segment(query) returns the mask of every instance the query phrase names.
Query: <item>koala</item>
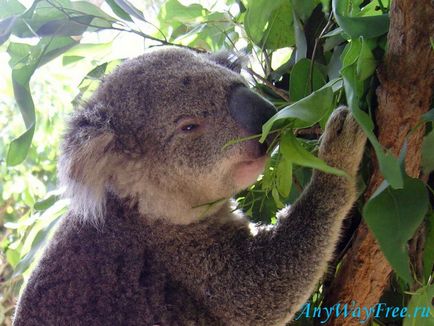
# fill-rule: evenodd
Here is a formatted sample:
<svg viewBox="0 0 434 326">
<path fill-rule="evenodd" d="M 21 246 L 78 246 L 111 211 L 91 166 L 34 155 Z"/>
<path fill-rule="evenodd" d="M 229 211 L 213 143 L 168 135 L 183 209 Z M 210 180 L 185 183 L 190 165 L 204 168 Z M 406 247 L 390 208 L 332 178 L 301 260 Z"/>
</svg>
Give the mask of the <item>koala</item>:
<svg viewBox="0 0 434 326">
<path fill-rule="evenodd" d="M 162 47 L 125 62 L 105 78 L 90 100 L 72 116 L 64 138 L 59 166 L 59 179 L 71 201 L 69 212 L 63 218 L 20 297 L 14 319 L 15 325 L 286 325 L 308 298 L 325 271 L 339 236 L 342 221 L 354 203 L 356 196 L 355 178 L 366 139 L 362 131 L 346 108 L 338 108 L 332 115 L 323 134 L 318 155 L 329 164 L 346 171 L 350 178 L 314 171 L 310 183 L 295 203 L 279 212 L 277 225 L 252 231 L 248 219 L 232 208 L 231 197 L 255 182 L 263 170 L 269 154 L 267 142 L 262 144 L 255 139 L 228 144 L 231 140 L 245 138 L 260 133 L 262 126 L 276 111 L 271 104 L 248 88 L 248 83 L 240 74 L 240 59 L 228 54 L 201 54 L 179 47 Z"/>
</svg>

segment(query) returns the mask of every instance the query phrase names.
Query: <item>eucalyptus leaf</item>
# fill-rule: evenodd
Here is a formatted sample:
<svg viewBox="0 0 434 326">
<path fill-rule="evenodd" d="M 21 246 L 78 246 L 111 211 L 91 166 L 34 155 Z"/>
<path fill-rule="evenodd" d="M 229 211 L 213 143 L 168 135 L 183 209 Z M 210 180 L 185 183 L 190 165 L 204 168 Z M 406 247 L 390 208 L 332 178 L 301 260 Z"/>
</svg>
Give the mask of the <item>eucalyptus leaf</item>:
<svg viewBox="0 0 434 326">
<path fill-rule="evenodd" d="M 55 195 L 52 195 L 47 198 L 43 200 L 39 201 L 34 204 L 34 209 L 36 210 L 43 211 L 51 207 L 55 204 L 58 199 L 59 201 L 59 196 Z"/>
<path fill-rule="evenodd" d="M 343 67 L 340 71 L 344 81 L 344 86 L 348 104 L 356 120 L 360 124 L 374 148 L 379 162 L 379 166 L 382 173 L 392 187 L 397 189 L 403 187 L 403 178 L 402 173 L 398 159 L 390 153 L 385 152 L 374 133 L 374 124 L 370 116 L 359 108 L 359 103 L 365 91 L 364 80 L 375 71 L 375 62 L 370 51 L 370 47 L 362 37 L 353 41 L 346 46 L 342 54 L 342 59 Z"/>
<path fill-rule="evenodd" d="M 295 12 L 296 12 L 297 16 L 301 18 L 302 21 L 306 21 L 310 16 L 315 8 L 319 5 L 321 1 L 319 0 L 292 0 L 292 4 Z"/>
<path fill-rule="evenodd" d="M 434 170 L 434 130 L 431 130 L 424 138 L 422 145 L 422 157 L 421 164 L 425 173 L 428 175 L 430 172 Z"/>
<path fill-rule="evenodd" d="M 82 16 L 76 16 L 73 20 L 69 19 L 62 19 L 52 20 L 47 22 L 40 26 L 36 32 L 40 36 L 60 35 L 69 36 L 75 36 L 80 35 L 87 30 L 88 26 L 94 18 L 94 16 L 88 15 L 84 15 Z M 109 23 L 108 27 L 112 26 Z"/>
<path fill-rule="evenodd" d="M 284 0 L 269 1 L 265 0 L 255 0 L 248 3 L 246 16 L 244 22 L 245 29 L 247 34 L 252 41 L 259 46 L 269 49 L 276 49 L 294 45 L 295 43 L 295 38 L 293 24 L 292 6 L 290 1 Z"/>
<path fill-rule="evenodd" d="M 210 12 L 198 4 L 192 4 L 186 7 L 177 0 L 167 0 L 161 7 L 158 16 L 160 30 L 171 40 L 173 40 L 177 37 L 181 36 L 185 33 L 189 32 L 191 29 L 196 27 L 195 25 L 204 21 L 204 16 Z"/>
<path fill-rule="evenodd" d="M 434 285 L 427 285 L 417 290 L 412 296 L 410 301 L 408 305 L 408 313 L 405 318 L 403 322 L 403 326 L 434 326 L 434 308 L 433 304 L 434 294 Z"/>
<path fill-rule="evenodd" d="M 15 0 L 0 0 L 0 9 L 1 7 L 0 16 L 0 20 L 2 20 L 12 16 L 17 16 L 23 13 L 26 9 L 26 7 L 22 5 L 19 1 Z"/>
<path fill-rule="evenodd" d="M 294 26 L 295 48 L 296 46 L 295 53 L 295 62 L 297 62 L 302 59 L 306 58 L 307 50 L 307 46 L 306 35 L 305 35 L 303 27 L 297 16 L 296 12 L 294 10 L 293 14 Z"/>
<path fill-rule="evenodd" d="M 319 68 L 317 64 L 306 58 L 298 61 L 293 67 L 291 71 L 290 78 L 290 87 L 289 92 L 291 100 L 295 102 L 307 96 L 313 92 L 321 88 L 326 82 L 325 77 Z"/>
<path fill-rule="evenodd" d="M 126 21 L 132 22 L 133 21 L 129 14 L 123 9 L 113 0 L 106 0 L 107 3 L 116 15 L 122 19 Z"/>
<path fill-rule="evenodd" d="M 280 150 L 283 156 L 286 160 L 298 165 L 316 169 L 324 172 L 334 174 L 340 176 L 348 176 L 345 172 L 336 168 L 328 166 L 324 161 L 314 155 L 303 147 L 293 134 L 290 132 L 286 132 L 282 137 L 280 141 Z"/>
<path fill-rule="evenodd" d="M 293 128 L 305 128 L 313 125 L 322 119 L 330 110 L 333 105 L 333 94 L 332 87 L 326 85 L 308 96 L 284 108 L 278 112 L 263 125 L 262 134 L 260 142 L 264 141 L 276 122 L 282 120 L 289 120 L 288 124 Z"/>
<path fill-rule="evenodd" d="M 427 122 L 430 121 L 434 121 L 434 109 L 431 109 L 431 110 L 422 115 L 422 120 Z"/>
<path fill-rule="evenodd" d="M 12 16 L 5 18 L 6 19 L 0 21 L 0 45 L 7 41 L 11 33 L 13 27 L 17 18 L 16 16 Z"/>
<path fill-rule="evenodd" d="M 277 188 L 273 188 L 271 192 L 273 199 L 275 203 L 275 204 L 279 209 L 284 207 L 284 205 L 281 200 Z"/>
<path fill-rule="evenodd" d="M 22 37 L 29 37 L 53 35 L 80 35 L 85 31 L 94 31 L 106 28 L 111 28 L 112 23 L 116 21 L 115 19 L 93 4 L 86 1 L 76 1 L 58 0 L 54 2 L 43 0 L 33 2 L 32 7 L 27 10 L 17 21 L 12 31 L 13 34 Z"/>
<path fill-rule="evenodd" d="M 47 226 L 43 227 L 36 235 L 32 243 L 30 251 L 23 257 L 17 265 L 14 270 L 14 276 L 20 275 L 28 269 L 31 264 L 34 260 L 36 255 L 42 251 L 40 250 L 44 247 L 48 240 L 48 235 L 53 228 L 57 223 L 59 219 L 55 219 L 50 222 Z"/>
<path fill-rule="evenodd" d="M 41 39 L 37 45 L 31 47 L 27 44 L 15 43 L 9 43 L 8 52 L 11 57 L 10 61 L 10 65 L 12 69 L 12 80 L 15 98 L 19 107 L 27 129 L 25 133 L 12 141 L 9 147 L 6 160 L 8 165 L 13 166 L 22 162 L 25 158 L 30 147 L 35 128 L 35 109 L 29 86 L 29 81 L 35 70 L 39 67 L 78 43 L 70 38 L 60 37 L 58 38 Z"/>
<path fill-rule="evenodd" d="M 354 39 L 362 36 L 366 38 L 371 38 L 380 36 L 388 32 L 389 26 L 389 16 L 386 14 L 370 16 L 365 16 L 357 15 L 361 10 L 353 9 L 358 7 L 359 2 L 352 0 L 333 0 L 332 3 L 333 13 L 338 24 L 344 31 Z M 353 12 L 350 10 L 356 10 Z"/>
<path fill-rule="evenodd" d="M 32 124 L 29 129 L 28 129 L 22 134 L 18 137 L 11 141 L 7 154 L 6 158 L 6 162 L 8 166 L 14 166 L 20 164 L 26 157 L 29 149 L 31 145 L 36 125 Z"/>
<path fill-rule="evenodd" d="M 289 196 L 291 190 L 292 182 L 292 163 L 284 157 L 282 156 L 277 166 L 276 177 L 277 175 L 277 189 L 280 195 L 285 198 Z"/>
<path fill-rule="evenodd" d="M 427 225 L 426 238 L 423 255 L 424 275 L 424 279 L 425 283 L 429 279 L 434 267 L 434 211 L 427 215 Z"/>
<path fill-rule="evenodd" d="M 115 3 L 125 12 L 131 16 L 143 21 L 145 21 L 143 13 L 139 10 L 127 0 L 114 0 Z"/>
<path fill-rule="evenodd" d="M 404 187 L 401 189 L 394 189 L 389 186 L 385 187 L 382 191 L 376 192 L 365 205 L 363 212 L 363 217 L 376 238 L 384 254 L 394 270 L 401 278 L 409 284 L 413 283 L 413 278 L 410 269 L 407 243 L 412 237 L 425 216 L 429 204 L 427 191 L 423 182 L 417 179 L 413 179 L 406 175 L 404 178 Z"/>
</svg>

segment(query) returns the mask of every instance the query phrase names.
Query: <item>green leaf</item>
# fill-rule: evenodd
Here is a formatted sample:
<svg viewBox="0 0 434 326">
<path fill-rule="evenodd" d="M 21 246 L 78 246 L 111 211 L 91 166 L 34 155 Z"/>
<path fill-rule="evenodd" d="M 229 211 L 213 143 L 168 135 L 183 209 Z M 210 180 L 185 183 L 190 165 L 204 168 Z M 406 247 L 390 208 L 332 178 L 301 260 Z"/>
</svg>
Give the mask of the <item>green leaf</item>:
<svg viewBox="0 0 434 326">
<path fill-rule="evenodd" d="M 71 36 L 77 36 L 83 34 L 87 30 L 89 25 L 95 17 L 91 15 L 84 15 L 80 16 L 75 16 L 73 20 L 67 19 L 61 19 L 49 21 L 45 23 L 36 31 L 37 35 L 42 36 L 58 35 Z M 109 28 L 112 25 L 108 24 L 103 27 Z"/>
<path fill-rule="evenodd" d="M 31 77 L 37 68 L 74 46 L 77 42 L 70 38 L 60 37 L 56 38 L 41 39 L 37 45 L 31 46 L 27 44 L 17 43 L 9 43 L 8 52 L 11 58 L 9 63 L 12 69 L 12 80 L 15 97 L 27 129 L 25 133 L 12 141 L 9 147 L 6 161 L 8 165 L 12 166 L 21 163 L 25 158 L 30 147 L 35 127 L 35 110 L 33 100 L 30 92 L 29 83 Z"/>
<path fill-rule="evenodd" d="M 116 15 L 122 19 L 127 21 L 131 22 L 133 21 L 129 14 L 124 10 L 113 0 L 106 0 L 107 3 Z"/>
<path fill-rule="evenodd" d="M 322 73 L 317 64 L 313 62 L 309 59 L 301 59 L 294 65 L 291 71 L 290 78 L 290 87 L 289 92 L 291 100 L 295 102 L 307 96 L 314 91 L 315 91 L 322 87 L 325 83 L 325 77 Z M 312 76 L 310 74 L 312 64 Z"/>
<path fill-rule="evenodd" d="M 26 157 L 29 149 L 31 145 L 35 129 L 35 125 L 33 124 L 22 134 L 16 138 L 10 143 L 6 159 L 7 166 L 14 166 L 20 164 Z"/>
<path fill-rule="evenodd" d="M 6 252 L 6 257 L 9 264 L 13 267 L 14 267 L 19 263 L 20 259 L 20 254 L 19 250 L 16 250 L 8 248 Z"/>
<path fill-rule="evenodd" d="M 422 157 L 421 164 L 425 173 L 428 175 L 431 171 L 434 171 L 434 130 L 431 130 L 424 138 L 422 145 Z"/>
<path fill-rule="evenodd" d="M 344 31 L 354 39 L 362 36 L 366 38 L 373 38 L 387 33 L 389 28 L 389 18 L 387 14 L 368 16 L 356 15 L 361 13 L 358 7 L 361 1 L 349 0 L 332 0 L 333 13 L 338 24 Z"/>
<path fill-rule="evenodd" d="M 49 208 L 55 204 L 59 199 L 59 196 L 55 195 L 52 195 L 47 198 L 43 200 L 39 201 L 34 204 L 34 209 L 36 210 L 43 211 Z"/>
<path fill-rule="evenodd" d="M 284 157 L 282 156 L 277 166 L 276 177 L 277 175 L 277 189 L 280 195 L 285 198 L 289 196 L 291 190 L 292 182 L 292 163 Z"/>
<path fill-rule="evenodd" d="M 368 46 L 363 38 L 353 40 L 348 44 L 342 54 L 343 67 L 340 71 L 344 81 L 344 86 L 348 104 L 356 120 L 360 124 L 374 148 L 378 159 L 381 172 L 386 179 L 393 188 L 403 188 L 403 178 L 402 173 L 398 159 L 391 154 L 384 151 L 381 145 L 378 141 L 374 133 L 374 124 L 368 114 L 359 108 L 359 103 L 365 91 L 364 80 L 368 75 L 373 73 L 375 69 L 373 58 Z"/>
<path fill-rule="evenodd" d="M 423 256 L 424 274 L 424 280 L 427 281 L 432 273 L 434 266 L 434 214 L 432 211 L 427 217 L 428 224 L 427 227 L 426 238 Z"/>
<path fill-rule="evenodd" d="M 295 12 L 296 12 L 297 16 L 301 18 L 303 20 L 301 21 L 306 21 L 311 15 L 313 11 L 318 5 L 322 1 L 318 0 L 292 0 L 292 4 Z"/>
<path fill-rule="evenodd" d="M 173 22 L 177 22 L 186 24 L 200 21 L 199 19 L 208 11 L 198 4 L 194 4 L 187 6 L 182 5 L 179 1 L 175 0 L 169 0 L 164 3 L 160 10 L 159 15 L 159 20 L 169 24 Z"/>
<path fill-rule="evenodd" d="M 12 17 L 8 17 L 0 22 L 0 45 L 7 41 L 11 33 L 13 27 L 17 18 L 16 16 L 10 16 Z"/>
<path fill-rule="evenodd" d="M 294 26 L 295 48 L 295 62 L 297 62 L 302 59 L 306 58 L 307 50 L 307 43 L 306 36 L 304 32 L 304 29 L 295 11 L 293 13 Z"/>
<path fill-rule="evenodd" d="M 324 161 L 315 156 L 304 148 L 297 139 L 291 132 L 286 132 L 282 137 L 280 141 L 280 150 L 282 154 L 286 160 L 298 165 L 312 168 L 317 169 L 324 172 L 334 174 L 340 176 L 346 176 L 346 173 L 336 168 L 328 166 Z"/>
<path fill-rule="evenodd" d="M 272 194 L 273 199 L 277 208 L 283 208 L 284 206 L 284 205 L 281 200 L 277 189 L 275 188 L 273 188 L 271 192 Z"/>
<path fill-rule="evenodd" d="M 15 0 L 0 0 L 0 9 L 1 7 L 0 14 L 0 19 L 4 19 L 11 16 L 16 16 L 22 14 L 26 9 L 26 7 L 22 5 L 19 1 Z"/>
<path fill-rule="evenodd" d="M 192 4 L 188 6 L 184 6 L 178 0 L 169 0 L 164 2 L 163 6 L 161 7 L 158 15 L 159 27 L 162 32 L 171 40 L 190 31 L 191 29 L 196 27 L 196 24 L 203 22 L 205 16 L 210 12 L 198 4 Z"/>
<path fill-rule="evenodd" d="M 53 228 L 57 223 L 59 219 L 56 218 L 38 232 L 35 237 L 32 243 L 30 251 L 21 260 L 17 265 L 14 270 L 14 275 L 20 275 L 28 269 L 30 265 L 34 260 L 37 253 L 40 253 L 41 249 L 44 247 L 48 240 L 48 235 Z"/>
<path fill-rule="evenodd" d="M 329 62 L 327 66 L 327 72 L 329 79 L 332 79 L 340 77 L 340 71 L 342 67 L 342 62 L 340 59 L 342 52 L 344 48 L 343 46 L 336 46 L 334 49 Z"/>
<path fill-rule="evenodd" d="M 293 24 L 292 6 L 290 1 L 284 0 L 269 1 L 265 0 L 250 1 L 247 7 L 247 11 L 244 22 L 244 26 L 247 34 L 254 44 L 269 49 L 277 49 L 295 45 L 295 38 Z"/>
<path fill-rule="evenodd" d="M 434 285 L 428 285 L 430 286 L 425 286 L 417 290 L 415 294 L 413 294 L 410 301 L 408 305 L 408 313 L 403 322 L 403 326 L 434 326 L 434 307 L 432 303 L 434 296 Z"/>
<path fill-rule="evenodd" d="M 361 40 L 361 46 L 359 56 L 358 55 L 356 70 L 358 78 L 362 81 L 373 75 L 377 66 L 375 58 L 367 41 L 362 38 Z"/>
<path fill-rule="evenodd" d="M 431 110 L 422 115 L 422 120 L 427 122 L 432 121 L 434 121 L 434 109 L 431 109 Z"/>
<path fill-rule="evenodd" d="M 44 0 L 35 2 L 33 6 L 22 15 L 17 21 L 12 31 L 13 34 L 22 37 L 34 37 L 35 34 L 40 36 L 55 35 L 81 35 L 85 30 L 94 31 L 106 28 L 110 28 L 115 19 L 107 14 L 99 8 L 87 1 L 75 1 L 71 2 L 66 0 L 59 0 L 55 2 L 50 2 Z"/>
<path fill-rule="evenodd" d="M 404 187 L 401 189 L 393 189 L 391 186 L 383 187 L 372 196 L 363 209 L 363 215 L 367 224 L 375 236 L 385 256 L 398 276 L 411 285 L 413 280 L 409 265 L 409 260 L 407 244 L 424 218 L 428 208 L 428 195 L 425 186 L 422 181 L 405 176 L 404 181 Z"/>
<path fill-rule="evenodd" d="M 114 0 L 115 2 L 120 8 L 131 16 L 143 21 L 145 20 L 142 12 L 135 7 L 127 0 Z"/>
<path fill-rule="evenodd" d="M 333 106 L 333 94 L 332 87 L 326 86 L 314 92 L 310 95 L 282 109 L 264 124 L 261 137 L 260 142 L 264 141 L 275 123 L 280 120 L 290 120 L 289 125 L 293 128 L 305 128 L 311 126 L 321 120 L 324 116 L 326 114 L 331 111 L 331 107 Z"/>
</svg>

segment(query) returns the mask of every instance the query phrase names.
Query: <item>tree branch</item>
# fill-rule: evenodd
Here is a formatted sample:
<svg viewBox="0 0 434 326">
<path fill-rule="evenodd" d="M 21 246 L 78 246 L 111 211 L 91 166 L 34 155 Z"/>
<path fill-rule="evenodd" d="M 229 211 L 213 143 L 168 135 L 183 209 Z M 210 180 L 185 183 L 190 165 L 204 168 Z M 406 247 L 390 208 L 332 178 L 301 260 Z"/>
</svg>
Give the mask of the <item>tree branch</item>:
<svg viewBox="0 0 434 326">
<path fill-rule="evenodd" d="M 424 128 L 419 128 L 410 134 L 419 122 L 422 114 L 429 110 L 433 93 L 434 81 L 434 53 L 430 45 L 430 36 L 434 35 L 434 6 L 430 0 L 413 1 L 409 0 L 395 0 L 392 4 L 390 15 L 391 21 L 388 37 L 388 47 L 383 65 L 377 72 L 381 84 L 377 90 L 378 102 L 378 109 L 376 113 L 376 121 L 378 128 L 378 139 L 385 149 L 397 155 L 406 139 L 408 140 L 408 150 L 406 158 L 406 172 L 413 177 L 419 177 L 420 172 L 421 146 L 424 134 Z M 324 302 L 324 306 L 331 306 L 336 303 L 350 303 L 354 300 L 358 305 L 370 307 L 379 302 L 385 288 L 387 288 L 392 270 L 378 246 L 377 242 L 365 223 L 361 223 L 356 233 L 356 239 L 344 258 L 340 269 L 333 282 Z M 383 179 L 376 163 L 366 194 L 366 198 L 370 197 Z M 359 325 L 359 321 L 339 318 L 331 321 L 331 325 Z"/>
</svg>

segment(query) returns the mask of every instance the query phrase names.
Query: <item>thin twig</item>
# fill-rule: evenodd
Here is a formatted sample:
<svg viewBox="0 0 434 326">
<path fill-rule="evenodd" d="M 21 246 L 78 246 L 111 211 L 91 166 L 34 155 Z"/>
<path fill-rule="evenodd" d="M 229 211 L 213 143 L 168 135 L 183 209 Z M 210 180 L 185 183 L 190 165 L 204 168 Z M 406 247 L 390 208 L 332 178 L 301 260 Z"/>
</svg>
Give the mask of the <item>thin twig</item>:
<svg viewBox="0 0 434 326">
<path fill-rule="evenodd" d="M 246 68 L 246 71 L 253 76 L 259 79 L 266 85 L 271 89 L 278 95 L 283 99 L 288 102 L 289 102 L 289 97 L 285 91 L 276 87 L 269 81 L 265 78 L 255 72 L 250 68 Z"/>
<path fill-rule="evenodd" d="M 316 55 L 317 49 L 319 42 L 319 41 L 328 30 L 331 26 L 333 24 L 331 19 L 332 17 L 332 12 L 330 12 L 327 23 L 319 35 L 315 40 L 314 47 L 312 53 L 311 61 L 309 69 L 309 84 L 310 90 L 308 91 L 312 92 L 313 90 L 313 74 L 314 62 Z"/>
</svg>

